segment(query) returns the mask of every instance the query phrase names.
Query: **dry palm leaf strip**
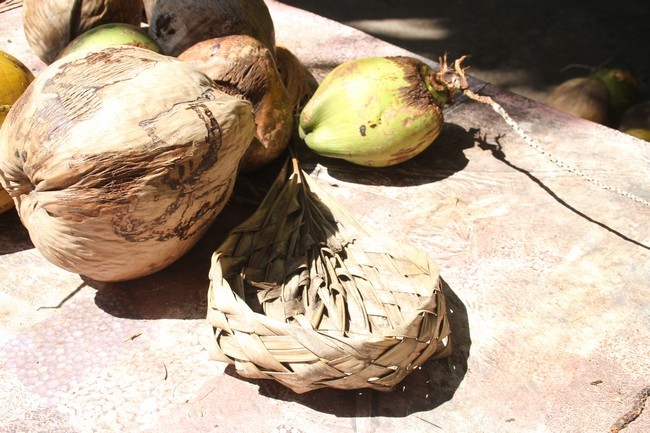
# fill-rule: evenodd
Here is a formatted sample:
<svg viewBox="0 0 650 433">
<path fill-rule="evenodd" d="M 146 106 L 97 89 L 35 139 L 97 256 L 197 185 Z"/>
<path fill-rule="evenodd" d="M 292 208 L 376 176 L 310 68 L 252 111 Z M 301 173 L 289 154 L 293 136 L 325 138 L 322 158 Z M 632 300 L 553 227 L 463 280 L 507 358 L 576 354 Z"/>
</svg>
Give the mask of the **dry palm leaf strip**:
<svg viewBox="0 0 650 433">
<path fill-rule="evenodd" d="M 370 388 L 388 392 L 407 375 L 430 358 L 447 356 L 451 353 L 450 330 L 438 269 L 421 250 L 407 244 L 372 234 L 326 193 L 299 167 L 297 159 L 292 156 L 279 174 L 256 212 L 231 232 L 212 256 L 207 317 L 215 332 L 213 358 L 233 364 L 240 375 L 249 378 L 273 379 L 299 393 L 323 387 L 346 389 Z"/>
<path fill-rule="evenodd" d="M 2 13 L 22 6 L 23 1 L 21 0 L 0 0 L 0 13 Z"/>
</svg>

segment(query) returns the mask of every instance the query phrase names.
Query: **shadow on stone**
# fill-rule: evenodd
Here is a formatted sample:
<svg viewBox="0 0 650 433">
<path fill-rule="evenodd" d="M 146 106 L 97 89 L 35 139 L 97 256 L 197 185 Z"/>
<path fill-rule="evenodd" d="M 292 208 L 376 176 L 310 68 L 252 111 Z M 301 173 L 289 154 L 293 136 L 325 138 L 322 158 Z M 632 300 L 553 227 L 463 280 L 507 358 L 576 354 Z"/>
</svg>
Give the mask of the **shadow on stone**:
<svg viewBox="0 0 650 433">
<path fill-rule="evenodd" d="M 623 66 L 631 70 L 638 78 L 644 95 L 650 94 L 650 62 L 645 50 L 641 49 L 650 37 L 650 26 L 646 25 L 650 16 L 650 10 L 642 0 L 627 1 L 613 13 L 609 2 L 601 1 L 582 1 L 569 3 L 558 0 L 541 2 L 532 0 L 519 1 L 516 6 L 508 0 L 496 0 L 489 2 L 477 0 L 461 0 L 434 5 L 430 0 L 412 0 L 405 2 L 390 0 L 331 0 L 327 2 L 310 0 L 281 0 L 286 4 L 310 11 L 358 29 L 382 40 L 433 60 L 445 53 L 453 59 L 470 54 L 471 75 L 533 99 L 542 100 L 552 86 L 574 76 L 585 74 L 584 66 Z"/>
<path fill-rule="evenodd" d="M 0 231 L 3 235 L 0 244 L 0 255 L 15 253 L 17 252 L 34 248 L 27 230 L 22 224 L 18 215 L 14 209 L 11 209 L 0 215 Z"/>
<path fill-rule="evenodd" d="M 179 319 L 183 320 L 202 319 L 206 317 L 210 267 L 212 254 L 222 242 L 228 232 L 251 214 L 255 206 L 248 204 L 229 203 L 223 211 L 201 239 L 188 253 L 166 268 L 154 274 L 134 280 L 122 282 L 99 282 L 84 277 L 84 281 L 91 287 L 97 290 L 95 298 L 96 305 L 106 312 L 116 317 L 140 320 L 149 319 Z"/>
<path fill-rule="evenodd" d="M 366 185 L 389 186 L 393 187 L 406 186 L 414 186 L 436 182 L 447 178 L 464 169 L 469 162 L 463 151 L 475 147 L 475 139 L 463 128 L 455 124 L 445 123 L 440 134 L 434 142 L 421 153 L 409 160 L 394 166 L 386 167 L 366 167 L 349 163 L 343 160 L 319 156 L 313 152 L 302 143 L 296 144 L 303 167 L 308 172 L 313 172 L 317 164 L 326 167 L 328 174 L 335 179 L 346 182 Z"/>
</svg>

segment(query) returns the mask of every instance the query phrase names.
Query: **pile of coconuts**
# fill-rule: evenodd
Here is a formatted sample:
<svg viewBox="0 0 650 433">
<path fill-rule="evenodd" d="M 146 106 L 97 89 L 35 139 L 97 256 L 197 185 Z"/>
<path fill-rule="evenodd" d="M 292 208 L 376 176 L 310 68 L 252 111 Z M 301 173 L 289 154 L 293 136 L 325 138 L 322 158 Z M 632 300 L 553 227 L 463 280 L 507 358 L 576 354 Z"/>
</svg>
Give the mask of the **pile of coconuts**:
<svg viewBox="0 0 650 433">
<path fill-rule="evenodd" d="M 599 66 L 597 67 L 585 67 L 587 74 L 567 79 L 554 87 L 544 100 L 545 103 L 559 110 L 578 117 L 613 128 L 646 141 L 650 141 L 650 102 L 638 80 L 632 71 L 625 67 L 611 66 Z"/>
<path fill-rule="evenodd" d="M 319 84 L 291 50 L 276 44 L 272 18 L 264 0 L 25 0 L 23 22 L 27 39 L 36 54 L 48 64 L 13 105 L 0 131 L 0 182 L 14 200 L 19 215 L 37 249 L 53 264 L 96 281 L 122 281 L 142 277 L 163 269 L 186 253 L 216 220 L 229 199 L 239 173 L 260 170 L 286 152 L 292 136 L 298 135 L 313 152 L 370 168 L 397 165 L 419 154 L 436 140 L 443 126 L 443 106 L 459 91 L 471 99 L 491 106 L 529 145 L 543 152 L 493 99 L 470 91 L 460 57 L 451 66 L 441 57 L 437 71 L 415 57 L 374 57 L 351 60 L 338 66 Z M 639 202 L 638 197 L 614 190 Z"/>
<path fill-rule="evenodd" d="M 0 182 L 13 199 L 19 216 L 39 252 L 53 264 L 92 280 L 109 282 L 136 279 L 163 269 L 186 253 L 215 221 L 229 199 L 238 174 L 263 168 L 286 150 L 294 127 L 294 114 L 315 89 L 318 82 L 288 49 L 276 46 L 273 21 L 264 0 L 24 0 L 23 5 L 23 28 L 32 51 L 47 65 L 10 109 L 0 132 Z"/>
</svg>

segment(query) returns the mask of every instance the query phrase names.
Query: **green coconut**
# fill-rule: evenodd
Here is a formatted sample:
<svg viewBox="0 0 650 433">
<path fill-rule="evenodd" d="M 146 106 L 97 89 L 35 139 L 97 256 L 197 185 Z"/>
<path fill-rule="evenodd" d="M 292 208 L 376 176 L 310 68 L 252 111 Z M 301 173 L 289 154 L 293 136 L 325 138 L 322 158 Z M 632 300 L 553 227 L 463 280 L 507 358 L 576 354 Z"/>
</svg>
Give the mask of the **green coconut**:
<svg viewBox="0 0 650 433">
<path fill-rule="evenodd" d="M 123 45 L 134 46 L 148 49 L 157 53 L 162 53 L 159 45 L 140 27 L 124 23 L 109 23 L 91 29 L 80 35 L 68 44 L 66 48 L 59 54 L 59 58 L 63 57 L 71 53 L 90 48 L 98 48 L 108 46 Z"/>
<path fill-rule="evenodd" d="M 301 111 L 299 122 L 299 135 L 310 149 L 324 156 L 343 159 L 358 165 L 380 167 L 395 165 L 412 158 L 423 151 L 438 137 L 443 125 L 442 107 L 449 101 L 454 90 L 452 86 L 444 80 L 444 72 L 436 73 L 427 65 L 418 59 L 410 57 L 370 57 L 345 62 L 330 72 Z"/>
<path fill-rule="evenodd" d="M 618 128 L 621 131 L 646 141 L 650 141 L 650 99 L 636 104 L 624 112 L 621 117 Z"/>
<path fill-rule="evenodd" d="M 593 73 L 593 77 L 600 79 L 605 85 L 609 94 L 609 98 L 610 112 L 613 120 L 618 119 L 624 112 L 635 104 L 639 98 L 639 85 L 637 79 L 630 71 L 618 68 L 602 68 L 597 70 Z"/>
</svg>

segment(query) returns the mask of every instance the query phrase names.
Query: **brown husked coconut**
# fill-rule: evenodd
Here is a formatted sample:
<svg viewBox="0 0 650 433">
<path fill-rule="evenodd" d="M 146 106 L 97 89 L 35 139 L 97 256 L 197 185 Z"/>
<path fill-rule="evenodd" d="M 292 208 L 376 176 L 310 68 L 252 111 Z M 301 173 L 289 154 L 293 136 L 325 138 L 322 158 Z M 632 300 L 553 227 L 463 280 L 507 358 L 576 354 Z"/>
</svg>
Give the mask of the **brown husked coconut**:
<svg viewBox="0 0 650 433">
<path fill-rule="evenodd" d="M 0 132 L 0 181 L 14 199 L 20 217 L 37 249 L 51 262 L 65 269 L 99 281 L 120 281 L 148 275 L 169 265 L 190 249 L 217 217 L 231 194 L 240 161 L 253 136 L 255 128 L 251 104 L 246 100 L 221 92 L 207 76 L 187 63 L 139 47 L 119 46 L 73 53 L 53 63 L 42 72 L 12 108 Z"/>
<path fill-rule="evenodd" d="M 85 32 L 102 24 L 115 23 L 124 23 L 139 26 L 141 22 L 144 9 L 143 0 L 23 0 L 23 25 L 26 38 L 31 48 L 42 61 L 48 64 L 53 62 L 61 51 L 75 38 Z"/>
<path fill-rule="evenodd" d="M 215 82 L 223 87 L 224 91 L 234 94 L 241 94 L 253 104 L 256 127 L 256 134 L 242 161 L 241 170 L 245 172 L 258 169 L 274 160 L 285 151 L 291 138 L 293 125 L 292 104 L 277 68 L 272 54 L 268 48 L 255 38 L 245 35 L 231 35 L 211 39 L 197 43 L 180 54 L 178 58 L 189 63 L 202 71 Z"/>
<path fill-rule="evenodd" d="M 318 87 L 318 82 L 312 74 L 307 68 L 289 48 L 279 45 L 276 48 L 275 56 L 277 68 L 289 95 L 294 110 L 298 111 L 307 103 Z"/>
<path fill-rule="evenodd" d="M 591 121 L 601 124 L 608 124 L 610 120 L 610 100 L 609 93 L 605 84 L 598 78 L 593 76 L 572 78 L 563 82 L 554 88 L 545 99 L 545 103 L 563 112 Z"/>
<path fill-rule="evenodd" d="M 268 8 L 263 0 L 150 0 L 146 8 L 149 33 L 160 46 L 166 55 L 176 56 L 194 44 L 209 39 L 222 36 L 239 34 L 252 36 L 263 43 L 273 53 L 275 49 L 275 34 L 273 21 Z"/>
</svg>

